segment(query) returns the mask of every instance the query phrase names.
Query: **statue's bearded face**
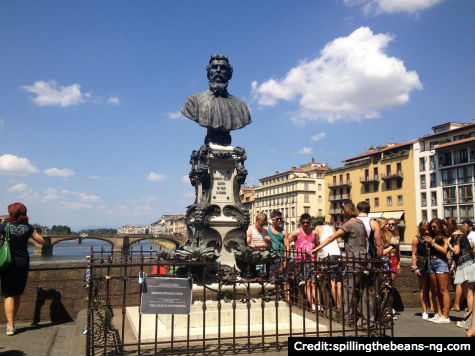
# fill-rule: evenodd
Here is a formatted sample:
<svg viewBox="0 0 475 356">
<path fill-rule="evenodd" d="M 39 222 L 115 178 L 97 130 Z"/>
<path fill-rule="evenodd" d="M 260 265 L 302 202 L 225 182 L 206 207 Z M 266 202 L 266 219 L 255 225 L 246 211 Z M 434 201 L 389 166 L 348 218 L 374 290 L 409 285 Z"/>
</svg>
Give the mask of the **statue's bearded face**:
<svg viewBox="0 0 475 356">
<path fill-rule="evenodd" d="M 226 87 L 227 89 L 229 79 L 231 74 L 230 67 L 227 61 L 223 60 L 213 60 L 208 67 L 208 77 L 210 88 L 215 94 L 221 94 L 226 93 Z"/>
</svg>

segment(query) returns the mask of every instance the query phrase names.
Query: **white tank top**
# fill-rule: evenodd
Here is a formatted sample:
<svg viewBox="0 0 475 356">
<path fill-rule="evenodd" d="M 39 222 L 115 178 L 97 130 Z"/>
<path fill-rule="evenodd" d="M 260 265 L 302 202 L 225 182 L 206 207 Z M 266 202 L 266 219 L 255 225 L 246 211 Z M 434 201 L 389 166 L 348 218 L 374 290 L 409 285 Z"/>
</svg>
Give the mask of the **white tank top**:
<svg viewBox="0 0 475 356">
<path fill-rule="evenodd" d="M 256 245 L 265 244 L 265 238 L 267 235 L 265 228 L 263 228 L 261 232 L 257 231 L 257 230 L 254 226 L 250 226 L 252 232 L 251 243 L 249 244 Z"/>
<path fill-rule="evenodd" d="M 337 238 L 330 243 L 324 247 L 323 246 L 322 250 L 324 257 L 326 257 L 330 255 L 341 255 L 340 250 L 338 245 Z M 333 231 L 330 226 L 326 225 L 323 225 L 323 231 L 322 236 L 319 236 L 320 244 L 324 242 L 327 238 L 333 234 Z"/>
<path fill-rule="evenodd" d="M 361 220 L 365 228 L 368 237 L 369 235 L 370 237 L 371 230 L 371 226 L 370 224 L 371 218 L 367 216 L 366 217 L 358 216 L 357 219 Z"/>
</svg>

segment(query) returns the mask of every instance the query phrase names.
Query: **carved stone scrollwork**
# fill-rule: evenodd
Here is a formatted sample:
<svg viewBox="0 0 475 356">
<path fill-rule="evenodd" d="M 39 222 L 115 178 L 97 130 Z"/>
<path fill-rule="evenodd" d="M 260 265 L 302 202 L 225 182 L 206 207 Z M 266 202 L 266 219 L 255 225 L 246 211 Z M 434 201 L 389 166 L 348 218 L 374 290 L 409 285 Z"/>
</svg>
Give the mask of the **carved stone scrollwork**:
<svg viewBox="0 0 475 356">
<path fill-rule="evenodd" d="M 234 153 L 236 157 L 236 159 L 242 166 L 244 163 L 244 162 L 247 158 L 247 156 L 244 148 L 240 147 L 235 147 L 234 149 Z"/>
<path fill-rule="evenodd" d="M 200 148 L 198 156 L 199 156 L 199 161 L 204 163 L 205 162 L 206 162 L 209 157 L 211 149 L 209 145 L 202 145 Z"/>
<path fill-rule="evenodd" d="M 216 152 L 212 155 L 214 155 L 214 157 L 221 159 L 228 159 L 232 157 L 232 153 L 230 152 Z"/>
<path fill-rule="evenodd" d="M 246 230 L 247 230 L 248 227 L 250 222 L 250 216 L 248 211 L 244 209 L 241 209 L 241 207 L 234 205 L 228 205 L 223 208 L 223 213 L 225 216 L 229 216 L 234 218 L 238 223 L 240 228 Z"/>
</svg>

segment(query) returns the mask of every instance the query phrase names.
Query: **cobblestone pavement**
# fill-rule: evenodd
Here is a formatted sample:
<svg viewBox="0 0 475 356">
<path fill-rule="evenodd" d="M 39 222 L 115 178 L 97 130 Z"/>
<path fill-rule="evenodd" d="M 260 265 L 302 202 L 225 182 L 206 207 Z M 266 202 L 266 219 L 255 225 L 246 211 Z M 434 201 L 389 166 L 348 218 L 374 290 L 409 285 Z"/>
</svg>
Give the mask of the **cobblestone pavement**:
<svg viewBox="0 0 475 356">
<path fill-rule="evenodd" d="M 85 325 L 85 313 L 81 312 L 76 321 L 62 324 L 41 323 L 35 326 L 29 324 L 21 323 L 17 325 L 18 333 L 13 336 L 6 336 L 5 331 L 5 325 L 0 327 L 0 356 L 83 356 L 85 353 L 85 337 L 81 332 Z M 422 337 L 426 336 L 445 337 L 461 337 L 465 336 L 465 330 L 456 326 L 456 322 L 462 320 L 463 312 L 450 312 L 451 324 L 436 324 L 422 320 L 420 310 L 415 308 L 409 308 L 397 315 L 398 319 L 394 321 L 394 333 L 396 337 Z M 268 355 L 286 355 L 287 351 L 277 353 L 269 351 Z M 258 356 L 259 352 L 252 355 Z"/>
</svg>

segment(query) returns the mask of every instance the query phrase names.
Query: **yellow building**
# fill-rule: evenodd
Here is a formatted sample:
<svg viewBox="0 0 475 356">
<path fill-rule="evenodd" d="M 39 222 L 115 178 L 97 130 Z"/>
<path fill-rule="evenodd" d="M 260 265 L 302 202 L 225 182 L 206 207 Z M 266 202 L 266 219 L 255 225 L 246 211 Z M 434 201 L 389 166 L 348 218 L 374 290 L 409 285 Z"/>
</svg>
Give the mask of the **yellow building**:
<svg viewBox="0 0 475 356">
<path fill-rule="evenodd" d="M 248 187 L 243 185 L 240 189 L 240 200 L 241 202 L 249 212 L 250 216 L 250 220 L 251 224 L 255 221 L 255 216 L 256 214 L 254 210 L 254 204 L 255 198 L 256 196 L 255 191 L 257 187 L 255 186 Z"/>
<path fill-rule="evenodd" d="M 291 170 L 283 172 L 276 172 L 273 175 L 259 179 L 260 184 L 255 189 L 255 198 L 252 210 L 251 216 L 255 217 L 258 212 L 263 212 L 270 218 L 271 211 L 275 209 L 283 212 L 284 224 L 284 228 L 289 231 L 295 230 L 298 226 L 300 216 L 305 212 L 316 217 L 325 215 L 325 184 L 324 177 L 328 166 L 325 164 L 317 163 L 313 161 L 298 168 L 292 166 Z M 251 219 L 251 224 L 255 221 Z"/>
<path fill-rule="evenodd" d="M 355 204 L 364 200 L 369 201 L 371 208 L 370 216 L 374 218 L 381 217 L 397 219 L 401 242 L 410 242 L 417 232 L 414 165 L 413 146 L 414 141 L 396 144 L 392 143 L 344 160 L 344 167 L 327 170 L 325 177 L 325 184 L 327 188 L 327 205 L 325 219 L 333 225 L 339 226 L 343 221 L 341 214 L 341 202 L 346 199 L 351 199 Z"/>
</svg>

